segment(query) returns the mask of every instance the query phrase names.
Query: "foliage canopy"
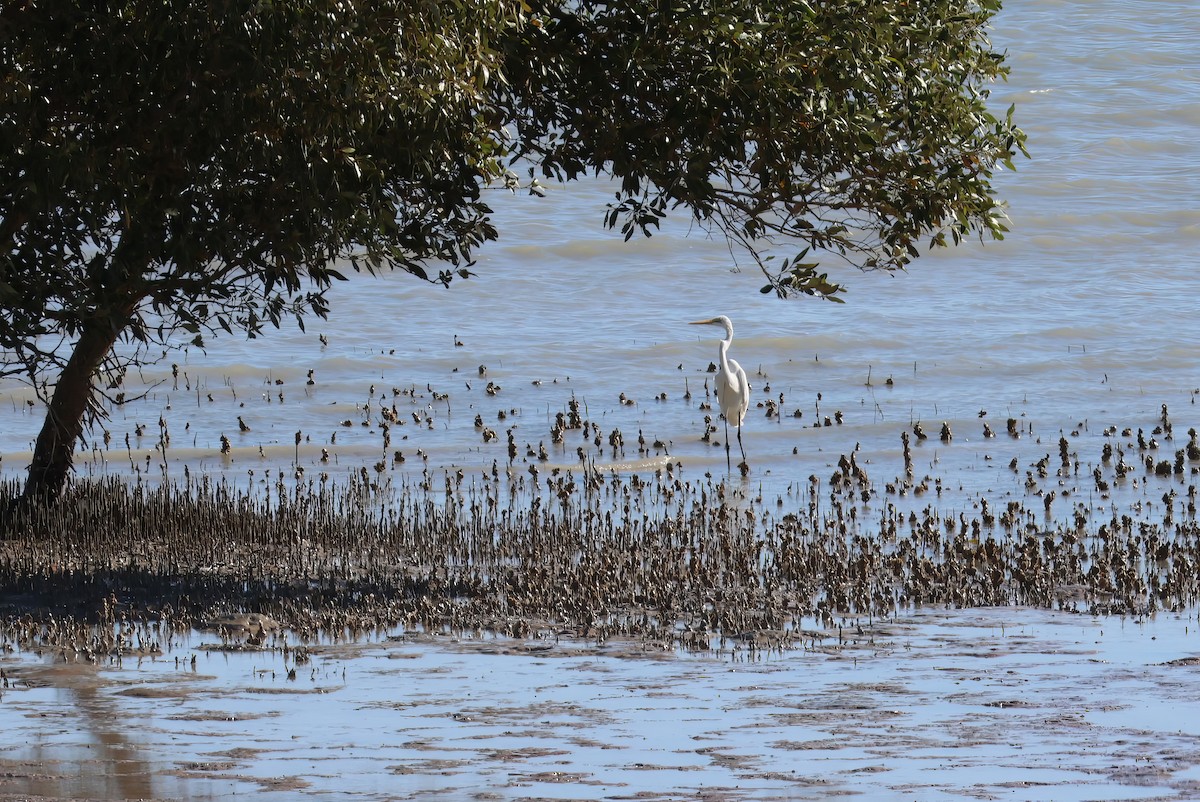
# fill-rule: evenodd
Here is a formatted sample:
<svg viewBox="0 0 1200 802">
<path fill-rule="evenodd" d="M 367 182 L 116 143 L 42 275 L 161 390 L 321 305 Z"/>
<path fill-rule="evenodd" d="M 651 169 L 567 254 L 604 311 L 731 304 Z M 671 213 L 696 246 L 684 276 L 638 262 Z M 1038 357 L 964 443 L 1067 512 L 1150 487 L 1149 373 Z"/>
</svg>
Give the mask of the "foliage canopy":
<svg viewBox="0 0 1200 802">
<path fill-rule="evenodd" d="M 742 247 L 769 276 L 765 291 L 802 292 L 830 297 L 840 289 L 806 255 L 829 251 L 864 269 L 896 270 L 907 266 L 925 242 L 940 246 L 976 231 L 1001 238 L 1006 224 L 989 182 L 998 163 L 1010 168 L 1025 139 L 1009 113 L 998 119 L 987 107 L 988 85 L 1007 74 L 1003 55 L 992 50 L 985 29 L 1000 2 L 846 0 L 766 4 L 745 0 L 721 2 L 589 2 L 547 5 L 516 33 L 524 51 L 549 54 L 547 58 L 506 59 L 506 75 L 513 92 L 500 103 L 518 124 L 513 150 L 536 164 L 543 174 L 567 180 L 589 172 L 619 176 L 622 184 L 606 220 L 630 234 L 656 226 L 666 212 L 683 206 L 700 222 Z M 796 244 L 808 245 L 774 269 L 769 263 L 777 251 Z"/>
</svg>

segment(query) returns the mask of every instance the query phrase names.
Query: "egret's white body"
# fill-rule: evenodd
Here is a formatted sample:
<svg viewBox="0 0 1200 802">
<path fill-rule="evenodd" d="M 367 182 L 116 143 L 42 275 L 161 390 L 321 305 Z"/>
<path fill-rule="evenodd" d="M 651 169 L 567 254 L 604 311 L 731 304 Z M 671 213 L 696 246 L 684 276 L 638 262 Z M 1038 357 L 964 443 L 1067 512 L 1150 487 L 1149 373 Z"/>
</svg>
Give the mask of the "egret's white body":
<svg viewBox="0 0 1200 802">
<path fill-rule="evenodd" d="M 725 337 L 719 345 L 719 371 L 715 379 L 716 393 L 720 409 L 726 423 L 726 436 L 727 466 L 731 463 L 728 429 L 730 425 L 735 426 L 743 465 L 746 461 L 745 453 L 741 438 L 741 427 L 749 407 L 750 399 L 750 389 L 746 373 L 736 361 L 727 356 L 733 337 L 733 325 L 729 318 L 723 315 L 706 320 L 696 321 L 690 325 L 719 325 L 725 329 Z"/>
</svg>

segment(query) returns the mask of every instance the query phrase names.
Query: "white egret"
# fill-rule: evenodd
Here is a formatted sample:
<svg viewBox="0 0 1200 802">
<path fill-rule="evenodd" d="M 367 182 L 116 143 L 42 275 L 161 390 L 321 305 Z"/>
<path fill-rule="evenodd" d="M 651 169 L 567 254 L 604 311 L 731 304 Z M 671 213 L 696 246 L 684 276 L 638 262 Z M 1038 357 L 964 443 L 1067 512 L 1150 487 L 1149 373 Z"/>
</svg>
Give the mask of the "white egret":
<svg viewBox="0 0 1200 802">
<path fill-rule="evenodd" d="M 749 407 L 750 399 L 750 389 L 745 371 L 736 361 L 728 357 L 728 351 L 733 339 L 733 324 L 727 316 L 722 315 L 710 319 L 692 322 L 691 325 L 717 325 L 725 328 L 725 337 L 719 345 L 719 363 L 720 369 L 715 379 L 716 392 L 720 409 L 725 420 L 727 463 L 727 467 L 731 467 L 731 461 L 728 429 L 731 424 L 737 429 L 737 437 L 742 456 L 741 467 L 745 470 L 746 458 L 741 436 L 741 427 Z"/>
</svg>

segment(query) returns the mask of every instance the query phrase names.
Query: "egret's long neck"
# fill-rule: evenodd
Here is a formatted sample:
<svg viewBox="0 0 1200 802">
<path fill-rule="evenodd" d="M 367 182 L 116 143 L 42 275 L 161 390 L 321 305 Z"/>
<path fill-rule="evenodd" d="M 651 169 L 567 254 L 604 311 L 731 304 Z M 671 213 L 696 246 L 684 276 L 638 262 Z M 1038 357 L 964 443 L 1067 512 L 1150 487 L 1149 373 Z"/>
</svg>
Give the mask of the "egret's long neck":
<svg viewBox="0 0 1200 802">
<path fill-rule="evenodd" d="M 728 360 L 728 351 L 732 341 L 732 331 L 727 331 L 726 338 L 721 341 L 719 345 L 719 362 L 722 371 L 728 375 L 730 371 Z"/>
</svg>

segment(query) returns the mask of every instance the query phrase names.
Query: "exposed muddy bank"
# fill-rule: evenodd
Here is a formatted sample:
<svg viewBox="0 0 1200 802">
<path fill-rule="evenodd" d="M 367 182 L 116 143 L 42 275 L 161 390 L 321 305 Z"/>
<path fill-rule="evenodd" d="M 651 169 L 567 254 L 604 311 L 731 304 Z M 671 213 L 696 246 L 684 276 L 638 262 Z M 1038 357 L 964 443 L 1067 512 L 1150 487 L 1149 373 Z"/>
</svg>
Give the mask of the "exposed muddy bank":
<svg viewBox="0 0 1200 802">
<path fill-rule="evenodd" d="M 1025 476 L 1021 493 L 949 491 L 954 474 L 914 472 L 907 430 L 902 432 L 904 473 L 893 478 L 872 478 L 854 450 L 840 457 L 829 475 L 795 483 L 787 494 L 770 497 L 749 481 L 691 474 L 677 461 L 640 473 L 548 466 L 466 475 L 459 469 L 372 481 L 283 483 L 253 492 L 210 481 L 155 485 L 80 480 L 53 509 L 34 509 L 9 522 L 0 541 L 0 642 L 13 649 L 52 649 L 93 658 L 166 649 L 174 633 L 200 627 L 226 614 L 253 613 L 269 616 L 304 642 L 329 633 L 404 632 L 498 634 L 516 638 L 562 636 L 597 642 L 627 637 L 669 648 L 788 648 L 804 640 L 806 625 L 825 632 L 868 618 L 888 618 L 927 605 L 958 607 L 1014 605 L 1131 615 L 1192 608 L 1200 592 L 1200 537 L 1194 484 L 1200 452 L 1194 429 L 1177 442 L 1164 406 L 1161 425 L 1149 436 L 1131 428 L 1060 436 L 1056 454 L 1025 467 L 1012 460 L 1011 473 Z M 274 637 L 276 630 L 245 631 L 224 627 L 224 637 L 258 647 Z M 1080 444 L 1100 449 L 1091 461 Z"/>
<path fill-rule="evenodd" d="M 525 640 L 425 635 L 310 644 L 304 663 L 279 648 L 257 653 L 214 651 L 212 633 L 183 633 L 163 657 L 74 663 L 27 653 L 0 658 L 7 684 L 0 692 L 6 748 L 0 760 L 0 797 L 218 799 L 277 791 L 271 798 L 376 799 L 587 799 L 824 800 L 846 796 L 886 800 L 938 799 L 1077 800 L 1187 799 L 1200 793 L 1195 663 L 1200 650 L 1195 612 L 1140 620 L 1017 608 L 921 611 L 781 652 L 716 654 L 657 649 L 632 641 Z"/>
</svg>

